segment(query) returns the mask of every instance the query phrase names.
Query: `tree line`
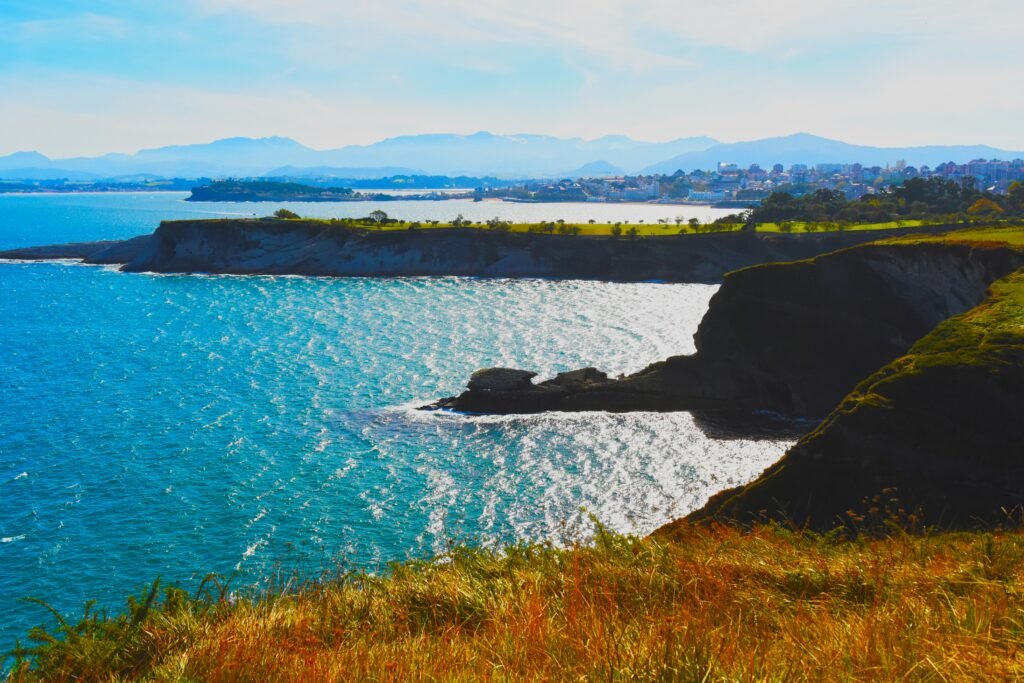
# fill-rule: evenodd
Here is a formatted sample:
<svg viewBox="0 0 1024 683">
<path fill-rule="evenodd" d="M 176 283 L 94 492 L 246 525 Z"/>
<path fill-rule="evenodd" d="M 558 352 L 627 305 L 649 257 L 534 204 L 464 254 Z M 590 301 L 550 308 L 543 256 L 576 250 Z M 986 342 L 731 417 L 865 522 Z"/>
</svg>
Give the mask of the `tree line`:
<svg viewBox="0 0 1024 683">
<path fill-rule="evenodd" d="M 905 220 L 945 220 L 953 222 L 976 218 L 991 219 L 1005 217 L 1024 216 L 1024 183 L 1014 182 L 1005 196 L 978 190 L 973 179 L 968 178 L 960 182 L 943 178 L 913 178 L 905 181 L 902 185 L 886 187 L 877 193 L 850 200 L 840 190 L 820 189 L 802 196 L 794 196 L 785 192 L 774 192 L 758 206 L 740 214 L 735 214 L 722 220 L 757 224 L 768 223 L 782 224 L 794 221 L 808 223 L 877 223 Z"/>
</svg>

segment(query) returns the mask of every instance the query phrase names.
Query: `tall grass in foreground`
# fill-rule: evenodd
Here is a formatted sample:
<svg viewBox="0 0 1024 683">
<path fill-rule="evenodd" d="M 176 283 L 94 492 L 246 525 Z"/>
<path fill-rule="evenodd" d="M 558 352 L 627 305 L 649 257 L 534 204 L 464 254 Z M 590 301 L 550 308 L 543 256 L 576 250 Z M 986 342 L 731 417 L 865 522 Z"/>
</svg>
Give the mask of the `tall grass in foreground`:
<svg viewBox="0 0 1024 683">
<path fill-rule="evenodd" d="M 60 625 L 55 636 L 36 630 L 32 658 L 17 663 L 11 680 L 297 681 L 438 679 L 555 680 L 1006 680 L 1024 676 L 1024 532 L 906 535 L 851 540 L 794 532 L 768 524 L 746 532 L 728 526 L 680 527 L 672 539 L 639 539 L 600 532 L 594 545 L 563 550 L 542 546 L 516 546 L 501 553 L 460 547 L 436 562 L 397 563 L 385 577 L 353 575 L 258 599 L 234 599 L 220 593 L 197 600 L 176 589 L 147 591 L 116 619 L 89 615 L 81 623 Z"/>
</svg>

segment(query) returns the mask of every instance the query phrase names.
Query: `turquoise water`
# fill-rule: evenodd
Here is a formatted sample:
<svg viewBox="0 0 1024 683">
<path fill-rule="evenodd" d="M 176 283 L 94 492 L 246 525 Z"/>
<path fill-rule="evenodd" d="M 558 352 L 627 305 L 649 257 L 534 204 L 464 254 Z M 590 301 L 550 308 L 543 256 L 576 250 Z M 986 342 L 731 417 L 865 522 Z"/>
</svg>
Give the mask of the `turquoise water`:
<svg viewBox="0 0 1024 683">
<path fill-rule="evenodd" d="M 37 595 L 72 613 L 89 597 L 111 605 L 155 576 L 193 586 L 206 572 L 239 573 L 236 585 L 258 584 L 279 565 L 379 567 L 385 561 L 440 552 L 452 538 L 492 544 L 519 539 L 565 541 L 586 537 L 591 529 L 581 505 L 615 529 L 643 534 L 702 503 L 710 493 L 752 478 L 785 449 L 785 441 L 714 440 L 701 433 L 688 414 L 559 414 L 519 417 L 473 417 L 415 411 L 414 406 L 459 390 L 472 370 L 492 364 L 535 368 L 544 376 L 590 363 L 613 373 L 633 371 L 667 355 L 691 351 L 693 334 L 714 286 L 460 279 L 365 279 L 126 275 L 112 269 L 63 263 L 2 264 L 0 272 L 0 583 L 0 648 L 46 616 L 17 598 Z M 160 219 L 194 215 L 195 208 L 163 194 L 0 197 L 0 248 L 127 236 L 151 231 Z"/>
</svg>

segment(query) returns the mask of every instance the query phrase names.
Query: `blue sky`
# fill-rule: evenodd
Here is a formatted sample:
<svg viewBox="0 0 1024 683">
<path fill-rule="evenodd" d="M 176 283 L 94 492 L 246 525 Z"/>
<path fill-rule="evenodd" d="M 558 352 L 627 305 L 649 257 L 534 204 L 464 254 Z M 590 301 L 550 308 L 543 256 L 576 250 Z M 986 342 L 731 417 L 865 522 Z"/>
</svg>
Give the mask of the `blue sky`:
<svg viewBox="0 0 1024 683">
<path fill-rule="evenodd" d="M 805 131 L 866 144 L 984 143 L 1024 150 L 1024 3 L 1019 0 L 927 0 L 832 2 L 828 0 L 700 0 L 629 2 L 622 0 L 382 0 L 355 2 L 340 0 L 151 0 L 145 3 L 104 0 L 2 0 L 0 14 L 0 154 L 33 148 L 55 157 L 121 151 L 237 135 L 287 135 L 318 149 L 367 142 L 394 135 L 436 132 L 542 133 L 590 138 L 615 133 L 653 141 L 704 134 L 730 141 Z"/>
</svg>

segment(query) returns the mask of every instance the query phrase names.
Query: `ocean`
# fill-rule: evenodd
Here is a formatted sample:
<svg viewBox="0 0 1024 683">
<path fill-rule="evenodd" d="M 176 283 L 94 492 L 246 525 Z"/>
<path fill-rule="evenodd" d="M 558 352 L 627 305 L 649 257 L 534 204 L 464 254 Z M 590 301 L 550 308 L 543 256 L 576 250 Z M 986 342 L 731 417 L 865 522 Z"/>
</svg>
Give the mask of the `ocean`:
<svg viewBox="0 0 1024 683">
<path fill-rule="evenodd" d="M 586 541 L 595 518 L 615 530 L 642 535 L 702 504 L 714 492 L 752 479 L 788 447 L 788 440 L 718 440 L 704 433 L 688 413 L 595 413 L 492 417 L 421 412 L 415 407 L 461 390 L 473 369 L 489 366 L 523 367 L 547 376 L 589 364 L 614 374 L 633 372 L 663 357 L 693 351 L 692 337 L 715 285 L 449 278 L 334 278 L 142 275 L 65 262 L 15 263 L 0 264 L 0 648 L 49 616 L 21 597 L 40 597 L 71 616 L 93 597 L 110 608 L 154 578 L 192 588 L 209 572 L 232 576 L 234 587 L 261 586 L 280 570 L 381 569 L 390 561 L 438 554 L 457 541 L 494 545 L 517 541 Z M 0 196 L 0 248 L 127 237 L 151 232 L 162 219 L 268 213 L 279 205 L 185 203 L 183 193 Z M 679 207 L 390 202 L 380 206 L 396 217 L 417 221 L 462 213 L 475 220 L 497 215 L 514 220 L 655 220 Z M 284 205 L 306 215 L 364 215 L 374 204 Z"/>
</svg>

